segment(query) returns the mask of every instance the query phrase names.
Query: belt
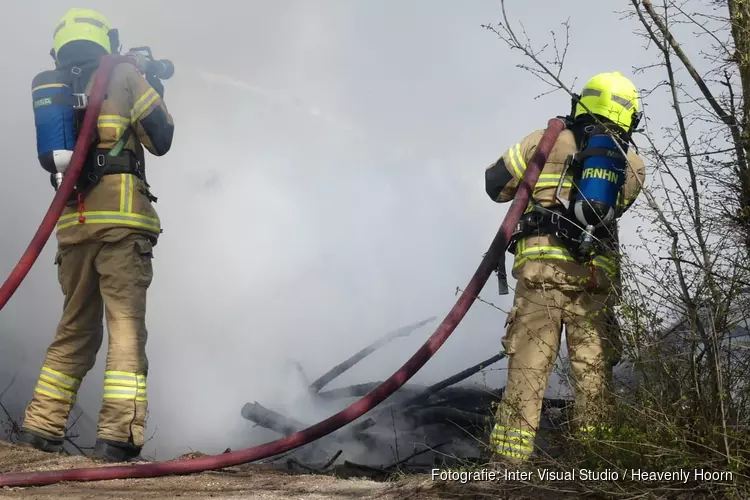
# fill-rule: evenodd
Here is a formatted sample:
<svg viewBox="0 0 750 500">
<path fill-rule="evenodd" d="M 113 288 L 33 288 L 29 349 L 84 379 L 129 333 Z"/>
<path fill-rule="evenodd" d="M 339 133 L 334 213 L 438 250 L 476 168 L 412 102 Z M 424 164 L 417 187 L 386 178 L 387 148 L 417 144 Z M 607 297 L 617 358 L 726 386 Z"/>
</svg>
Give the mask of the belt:
<svg viewBox="0 0 750 500">
<path fill-rule="evenodd" d="M 95 182 L 102 176 L 109 175 L 126 173 L 134 175 L 145 182 L 145 175 L 141 163 L 138 159 L 135 154 L 127 150 L 122 151 L 119 156 L 109 156 L 109 150 L 103 149 L 95 149 L 93 156 L 93 160 L 88 173 L 89 179 Z"/>
<path fill-rule="evenodd" d="M 70 206 L 76 203 L 81 195 L 85 197 L 98 183 L 103 176 L 118 174 L 131 174 L 142 180 L 145 185 L 145 193 L 150 201 L 156 202 L 158 198 L 153 195 L 148 188 L 150 187 L 146 180 L 145 173 L 141 163 L 134 153 L 128 150 L 123 150 L 119 155 L 113 156 L 109 155 L 110 149 L 95 149 L 88 159 L 74 190 L 66 205 Z"/>
</svg>

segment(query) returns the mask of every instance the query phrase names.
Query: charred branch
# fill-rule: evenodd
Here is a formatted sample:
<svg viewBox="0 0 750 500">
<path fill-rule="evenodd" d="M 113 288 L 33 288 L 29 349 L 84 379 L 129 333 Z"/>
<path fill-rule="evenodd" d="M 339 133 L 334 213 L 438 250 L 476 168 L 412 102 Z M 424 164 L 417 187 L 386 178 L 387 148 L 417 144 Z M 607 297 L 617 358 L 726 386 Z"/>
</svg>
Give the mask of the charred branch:
<svg viewBox="0 0 750 500">
<path fill-rule="evenodd" d="M 334 464 L 336 460 L 343 452 L 343 450 L 339 450 L 332 458 L 322 465 L 317 467 L 303 464 L 293 458 L 287 459 L 287 467 L 292 470 L 292 465 L 294 465 L 309 472 L 320 473 L 324 472 L 328 469 Z"/>
<path fill-rule="evenodd" d="M 244 418 L 253 422 L 260 426 L 274 431 L 285 436 L 290 435 L 308 427 L 310 425 L 285 416 L 273 410 L 267 408 L 256 402 L 253 403 L 248 403 L 241 409 L 241 414 Z M 338 432 L 333 435 L 337 440 L 342 441 L 346 439 L 345 435 L 348 434 L 366 443 L 366 436 L 361 435 L 364 431 L 376 425 L 376 421 L 371 418 L 368 418 L 360 422 L 351 425 Z"/>
<path fill-rule="evenodd" d="M 346 398 L 361 398 L 382 384 L 382 381 L 357 384 L 318 393 L 318 397 L 323 400 L 329 400 L 329 401 Z M 390 398 L 396 399 L 408 397 L 412 397 L 422 392 L 422 389 L 411 385 L 404 385 Z"/>
<path fill-rule="evenodd" d="M 466 379 L 484 369 L 503 359 L 507 355 L 504 353 L 499 353 L 481 362 L 439 382 L 429 387 L 421 394 L 407 401 L 404 405 L 405 407 L 416 405 L 425 401 L 434 394 L 442 390 Z"/>
<path fill-rule="evenodd" d="M 451 407 L 428 407 L 424 408 L 416 408 L 404 413 L 407 422 L 414 427 L 441 424 L 455 425 L 462 428 L 479 429 L 486 427 L 488 420 L 488 411 L 482 414 L 478 413 L 464 411 Z"/>
<path fill-rule="evenodd" d="M 435 320 L 435 316 L 400 328 L 386 335 L 377 341 L 363 349 L 348 359 L 333 368 L 316 380 L 310 385 L 309 390 L 313 393 L 317 393 L 329 383 L 368 356 L 397 338 L 406 337 L 422 326 Z"/>
<path fill-rule="evenodd" d="M 254 403 L 248 403 L 242 408 L 241 413 L 242 417 L 255 423 L 260 426 L 277 432 L 285 436 L 292 434 L 309 426 L 308 425 L 280 414 L 264 407 L 255 401 Z"/>
</svg>

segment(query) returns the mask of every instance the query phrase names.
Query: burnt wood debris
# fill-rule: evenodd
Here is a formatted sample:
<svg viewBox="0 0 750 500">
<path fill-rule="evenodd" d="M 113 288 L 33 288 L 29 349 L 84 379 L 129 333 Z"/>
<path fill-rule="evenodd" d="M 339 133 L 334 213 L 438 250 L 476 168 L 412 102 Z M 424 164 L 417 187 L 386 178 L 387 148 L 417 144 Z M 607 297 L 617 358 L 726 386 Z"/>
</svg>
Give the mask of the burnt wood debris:
<svg viewBox="0 0 750 500">
<path fill-rule="evenodd" d="M 421 471 L 434 467 L 476 462 L 483 459 L 495 403 L 500 401 L 504 388 L 492 389 L 457 384 L 502 360 L 506 355 L 498 353 L 431 386 L 406 384 L 378 407 L 353 423 L 326 437 L 283 455 L 269 458 L 264 462 L 302 473 L 332 473 L 338 476 L 383 478 L 398 470 Z M 381 382 L 364 383 L 323 391 L 326 386 L 358 363 L 395 339 L 406 337 L 436 318 L 432 317 L 391 332 L 333 368 L 308 386 L 308 403 L 300 406 L 300 413 L 315 409 L 316 413 L 306 418 L 304 414 L 286 415 L 255 402 L 245 404 L 241 410 L 242 417 L 260 426 L 285 436 L 306 428 L 321 416 L 334 413 L 377 387 Z M 543 406 L 542 432 L 557 430 L 571 401 L 565 399 L 545 399 Z M 306 381 L 302 367 L 297 363 L 297 368 Z M 538 445 L 544 449 L 546 444 L 543 437 Z"/>
</svg>

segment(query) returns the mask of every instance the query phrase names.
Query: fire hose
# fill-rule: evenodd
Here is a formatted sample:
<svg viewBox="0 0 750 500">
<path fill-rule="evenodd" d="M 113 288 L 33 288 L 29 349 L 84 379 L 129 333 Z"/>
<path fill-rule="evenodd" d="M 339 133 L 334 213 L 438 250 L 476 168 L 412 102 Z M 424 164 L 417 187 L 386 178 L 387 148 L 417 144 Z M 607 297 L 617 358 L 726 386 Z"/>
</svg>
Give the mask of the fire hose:
<svg viewBox="0 0 750 500">
<path fill-rule="evenodd" d="M 204 472 L 252 462 L 284 453 L 312 442 L 333 432 L 362 416 L 382 402 L 402 386 L 421 369 L 445 342 L 465 316 L 496 267 L 516 225 L 523 213 L 551 149 L 560 133 L 565 127 L 565 121 L 559 117 L 548 121 L 547 127 L 526 170 L 522 181 L 503 221 L 488 250 L 468 284 L 450 311 L 431 336 L 410 359 L 378 387 L 348 407 L 320 422 L 298 432 L 264 444 L 218 455 L 179 460 L 128 465 L 31 472 L 13 472 L 0 475 L 0 486 L 40 486 L 65 481 L 90 481 L 154 477 Z M 80 172 L 93 136 L 94 128 L 112 70 L 121 57 L 105 56 L 97 72 L 82 130 L 77 142 L 70 167 L 42 223 L 23 256 L 0 291 L 0 310 L 4 306 L 20 284 L 39 255 L 64 208 L 65 203 Z"/>
</svg>

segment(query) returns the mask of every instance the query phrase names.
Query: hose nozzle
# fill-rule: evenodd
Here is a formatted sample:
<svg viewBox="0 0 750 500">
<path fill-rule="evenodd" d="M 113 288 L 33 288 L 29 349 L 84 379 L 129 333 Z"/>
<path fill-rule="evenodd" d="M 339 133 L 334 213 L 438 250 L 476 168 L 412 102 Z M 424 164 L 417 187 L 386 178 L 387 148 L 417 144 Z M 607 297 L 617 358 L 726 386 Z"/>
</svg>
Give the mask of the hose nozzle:
<svg viewBox="0 0 750 500">
<path fill-rule="evenodd" d="M 174 65 L 170 60 L 166 59 L 159 60 L 151 60 L 148 64 L 147 72 L 154 75 L 161 80 L 165 80 L 171 78 L 174 74 Z"/>
<path fill-rule="evenodd" d="M 158 60 L 154 59 L 150 47 L 144 46 L 140 47 L 131 48 L 126 55 L 132 59 L 136 67 L 143 73 L 152 75 L 161 80 L 165 80 L 171 78 L 174 73 L 174 65 L 170 60 L 166 59 Z"/>
</svg>

